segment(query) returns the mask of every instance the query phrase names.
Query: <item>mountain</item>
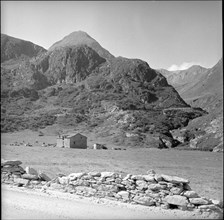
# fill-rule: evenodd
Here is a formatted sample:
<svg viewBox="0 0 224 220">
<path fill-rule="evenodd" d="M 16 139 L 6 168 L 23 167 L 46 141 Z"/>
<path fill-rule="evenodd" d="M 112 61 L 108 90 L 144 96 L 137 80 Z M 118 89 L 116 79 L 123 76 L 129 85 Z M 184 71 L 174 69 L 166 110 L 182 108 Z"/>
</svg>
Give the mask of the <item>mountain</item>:
<svg viewBox="0 0 224 220">
<path fill-rule="evenodd" d="M 201 78 L 188 89 L 190 90 L 186 90 L 182 92 L 181 91 L 181 95 L 188 103 L 199 106 L 205 109 L 210 112 L 216 110 L 218 106 L 222 107 L 223 99 L 223 62 L 221 58 L 220 61 L 213 67 L 205 71 Z"/>
<path fill-rule="evenodd" d="M 189 68 L 185 70 L 170 71 L 163 69 L 157 70 L 160 72 L 167 78 L 168 83 L 175 87 L 180 94 L 181 94 L 184 92 L 189 90 L 193 85 L 197 83 L 198 80 L 199 82 L 202 76 L 203 78 L 204 73 L 207 69 L 198 65 L 194 65 Z"/>
<path fill-rule="evenodd" d="M 74 32 L 52 46 L 48 51 L 26 60 L 20 60 L 14 59 L 13 67 L 5 63 L 1 64 L 2 78 L 1 97 L 2 103 L 1 116 L 1 126 L 2 132 L 13 131 L 23 129 L 39 129 L 48 125 L 69 126 L 76 127 L 81 126 L 85 129 L 111 139 L 117 144 L 140 147 L 172 147 L 177 145 L 171 134 L 170 130 L 186 126 L 191 119 L 204 115 L 204 110 L 192 108 L 183 100 L 175 89 L 171 86 L 160 72 L 151 68 L 146 62 L 139 59 L 129 59 L 122 57 L 114 57 L 87 34 L 79 31 Z M 67 114 L 59 116 L 65 109 Z"/>
<path fill-rule="evenodd" d="M 1 62 L 3 62 L 11 59 L 15 59 L 30 57 L 28 58 L 34 57 L 41 53 L 46 52 L 46 51 L 44 48 L 32 43 L 33 42 L 26 41 L 16 38 L 3 34 L 1 34 Z"/>
<path fill-rule="evenodd" d="M 217 106 L 221 104 L 223 97 L 223 64 L 221 58 L 220 61 L 213 67 L 209 69 L 204 68 L 200 66 L 193 66 L 185 70 L 179 71 L 168 71 L 163 69 L 157 70 L 160 72 L 166 77 L 168 82 L 177 90 L 180 95 L 185 101 L 193 106 L 202 108 L 208 111 L 213 111 Z"/>
<path fill-rule="evenodd" d="M 111 54 L 105 49 L 95 40 L 91 37 L 85 32 L 81 31 L 76 31 L 66 36 L 61 40 L 53 44 L 49 49 L 49 51 L 52 51 L 58 48 L 69 47 L 80 45 L 86 45 L 93 49 L 94 50 L 101 56 L 104 58 L 109 59 L 113 58 L 115 57 Z"/>
<path fill-rule="evenodd" d="M 201 117 L 195 119 L 191 121 L 184 129 L 191 133 L 191 137 L 195 137 L 191 141 L 190 145 L 194 148 L 198 148 L 217 151 L 223 151 L 223 59 L 221 58 L 216 65 L 211 68 L 207 69 L 203 68 L 199 66 L 193 66 L 186 70 L 176 72 L 172 72 L 165 70 L 159 70 L 163 75 L 167 77 L 168 82 L 176 88 L 182 98 L 189 104 L 194 107 L 201 107 L 209 113 Z M 176 136 L 180 135 L 181 131 L 177 131 Z"/>
</svg>

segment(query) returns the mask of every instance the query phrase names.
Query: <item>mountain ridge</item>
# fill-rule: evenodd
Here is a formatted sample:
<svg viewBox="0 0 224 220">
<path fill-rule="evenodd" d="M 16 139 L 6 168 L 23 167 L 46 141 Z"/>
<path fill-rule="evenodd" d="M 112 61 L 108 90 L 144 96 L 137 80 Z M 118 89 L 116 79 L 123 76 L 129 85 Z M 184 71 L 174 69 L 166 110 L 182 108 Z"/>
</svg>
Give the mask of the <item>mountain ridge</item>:
<svg viewBox="0 0 224 220">
<path fill-rule="evenodd" d="M 198 65 L 191 66 L 191 67 L 185 70 L 179 71 L 178 73 L 174 71 L 168 71 L 164 69 L 158 69 L 167 79 L 168 83 L 174 86 L 184 100 L 193 106 L 198 105 L 198 106 L 208 110 L 211 108 L 206 106 L 208 105 L 212 106 L 217 95 L 217 100 L 221 100 L 223 92 L 223 80 L 222 57 L 213 67 L 209 68 L 205 68 Z M 213 101 L 209 104 L 212 97 Z M 205 100 L 208 99 L 208 101 Z"/>
</svg>

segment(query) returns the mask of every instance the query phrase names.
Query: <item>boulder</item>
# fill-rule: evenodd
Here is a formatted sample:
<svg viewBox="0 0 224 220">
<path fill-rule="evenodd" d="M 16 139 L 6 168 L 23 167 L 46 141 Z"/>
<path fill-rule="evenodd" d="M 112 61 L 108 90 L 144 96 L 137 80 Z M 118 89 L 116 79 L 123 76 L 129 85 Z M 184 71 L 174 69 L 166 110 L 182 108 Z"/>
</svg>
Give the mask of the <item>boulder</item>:
<svg viewBox="0 0 224 220">
<path fill-rule="evenodd" d="M 219 144 L 213 148 L 213 152 L 223 152 L 223 142 Z"/>
<path fill-rule="evenodd" d="M 84 180 L 88 180 L 93 179 L 93 176 L 92 176 L 88 174 L 85 175 L 80 178 Z"/>
<path fill-rule="evenodd" d="M 40 178 L 36 175 L 28 174 L 23 174 L 21 177 L 24 179 L 34 180 L 38 180 Z"/>
<path fill-rule="evenodd" d="M 190 203 L 197 205 L 207 205 L 210 203 L 208 201 L 204 199 L 199 197 L 200 198 L 189 198 Z"/>
<path fill-rule="evenodd" d="M 190 181 L 186 179 L 175 176 L 171 176 L 162 174 L 163 175 L 161 175 L 164 180 L 168 182 L 175 183 L 189 183 Z"/>
<path fill-rule="evenodd" d="M 100 172 L 96 172 L 92 171 L 94 172 L 90 172 L 87 174 L 93 177 L 100 177 L 101 175 L 101 173 Z"/>
<path fill-rule="evenodd" d="M 51 178 L 47 176 L 47 175 L 42 172 L 39 173 L 39 178 L 43 180 L 48 182 L 49 180 L 50 182 Z"/>
<path fill-rule="evenodd" d="M 166 187 L 169 183 L 165 181 L 158 181 L 158 184 L 162 185 L 166 185 Z"/>
<path fill-rule="evenodd" d="M 62 173 L 58 173 L 57 176 L 60 177 L 66 176 L 66 175 Z"/>
<path fill-rule="evenodd" d="M 155 193 L 150 190 L 146 190 L 145 193 L 147 196 L 154 198 L 160 198 L 160 194 L 159 193 Z"/>
<path fill-rule="evenodd" d="M 117 186 L 115 185 L 108 185 L 102 184 L 98 186 L 97 185 L 97 189 L 100 191 L 105 191 L 116 192 L 117 193 L 119 191 Z"/>
<path fill-rule="evenodd" d="M 4 172 L 15 173 L 20 172 L 21 173 L 25 173 L 25 171 L 22 167 L 15 165 L 17 166 L 8 167 L 4 167 L 0 170 L 3 172 L 6 171 Z"/>
<path fill-rule="evenodd" d="M 58 180 L 60 184 L 64 185 L 68 185 L 70 180 L 68 176 L 67 178 L 66 176 L 64 177 L 58 177 Z"/>
<path fill-rule="evenodd" d="M 121 178 L 115 178 L 114 182 L 117 184 L 121 184 L 122 180 Z"/>
<path fill-rule="evenodd" d="M 120 197 L 125 200 L 129 200 L 130 193 L 127 191 L 121 191 L 116 194 L 119 198 Z"/>
<path fill-rule="evenodd" d="M 91 188 L 91 187 L 82 186 L 78 186 L 74 188 L 76 189 L 75 190 L 78 192 L 84 192 L 84 193 L 89 195 L 93 195 L 97 192 L 96 189 Z"/>
<path fill-rule="evenodd" d="M 147 175 L 142 175 L 144 180 L 150 182 L 155 182 L 155 180 L 154 175 L 149 174 Z"/>
<path fill-rule="evenodd" d="M 202 205 L 198 206 L 198 209 L 203 210 L 207 209 L 205 210 L 211 210 L 219 212 L 223 212 L 223 210 L 219 207 L 213 204 L 208 204 L 210 205 Z"/>
<path fill-rule="evenodd" d="M 158 182 L 163 180 L 162 176 L 159 174 L 155 174 L 154 177 L 154 179 Z"/>
<path fill-rule="evenodd" d="M 114 177 L 115 175 L 115 173 L 113 172 L 101 172 L 101 178 Z"/>
<path fill-rule="evenodd" d="M 21 174 L 12 174 L 12 176 L 14 179 L 17 178 L 21 178 Z"/>
<path fill-rule="evenodd" d="M 176 129 L 169 132 L 172 134 L 173 138 L 174 139 L 180 142 L 180 143 L 184 143 L 186 140 L 186 138 L 184 134 L 185 134 L 186 129 L 178 130 L 180 129 Z"/>
<path fill-rule="evenodd" d="M 203 135 L 200 135 L 196 137 L 195 138 L 190 140 L 189 145 L 190 148 L 197 148 L 198 143 L 201 138 L 203 138 Z"/>
<path fill-rule="evenodd" d="M 132 175 L 131 174 L 128 174 L 122 179 L 125 180 L 131 179 Z"/>
<path fill-rule="evenodd" d="M 62 189 L 63 187 L 61 184 L 57 183 L 51 183 L 50 186 L 51 188 L 56 189 Z"/>
<path fill-rule="evenodd" d="M 168 181 L 167 186 L 167 188 L 170 189 L 175 186 L 174 185 L 173 183 L 169 183 Z"/>
<path fill-rule="evenodd" d="M 198 198 L 199 197 L 197 193 L 196 192 L 191 190 L 192 191 L 186 191 L 182 194 L 185 196 L 189 198 Z"/>
<path fill-rule="evenodd" d="M 223 201 L 219 200 L 211 200 L 211 202 L 215 205 L 219 206 L 219 207 L 223 208 Z"/>
<path fill-rule="evenodd" d="M 29 180 L 20 178 L 15 178 L 14 180 L 14 184 L 15 183 L 19 185 L 23 185 L 21 186 L 25 185 L 25 186 L 29 184 Z"/>
<path fill-rule="evenodd" d="M 187 206 L 188 202 L 187 198 L 183 196 L 177 195 L 175 195 L 171 196 L 169 195 L 165 197 L 165 201 L 169 204 L 180 206 Z"/>
<path fill-rule="evenodd" d="M 170 192 L 174 194 L 175 195 L 180 195 L 183 190 L 183 187 L 181 186 L 179 187 L 172 187 L 170 190 Z"/>
<path fill-rule="evenodd" d="M 28 166 L 28 167 L 25 168 L 26 173 L 29 174 L 38 176 L 38 173 L 35 169 Z"/>
<path fill-rule="evenodd" d="M 146 181 L 142 180 L 137 180 L 136 183 L 136 185 L 142 189 L 147 189 L 148 187 L 148 185 Z"/>
<path fill-rule="evenodd" d="M 153 190 L 154 191 L 155 190 L 159 190 L 167 188 L 166 187 L 166 185 L 154 184 L 150 184 L 149 186 L 148 184 L 148 189 Z"/>
<path fill-rule="evenodd" d="M 145 145 L 146 143 L 147 147 L 152 148 L 156 148 L 160 149 L 167 148 L 167 147 L 164 143 L 161 138 L 152 134 L 146 134 L 145 139 Z"/>
<path fill-rule="evenodd" d="M 81 173 L 72 173 L 68 175 L 70 176 L 68 176 L 71 181 L 75 180 L 82 177 L 83 176 L 87 174 L 83 172 L 79 172 Z"/>
<path fill-rule="evenodd" d="M 166 210 L 170 208 L 170 205 L 168 203 L 164 203 L 163 205 L 162 203 L 160 207 L 163 209 L 167 209 Z"/>
<path fill-rule="evenodd" d="M 183 186 L 184 190 L 188 191 L 192 191 L 192 190 L 189 184 L 183 184 Z"/>
<path fill-rule="evenodd" d="M 20 165 L 23 163 L 21 161 L 17 160 L 7 160 L 1 159 L 1 166 L 9 165 L 16 166 Z"/>
<path fill-rule="evenodd" d="M 152 169 L 151 169 L 147 171 L 147 174 L 152 175 L 157 173 Z"/>
<path fill-rule="evenodd" d="M 143 175 L 132 175 L 131 178 L 131 180 L 144 180 L 144 179 Z"/>
<path fill-rule="evenodd" d="M 69 184 L 71 184 L 75 186 L 89 186 L 90 185 L 89 181 L 84 180 L 80 179 L 76 179 L 78 180 L 74 180 L 72 181 L 70 180 Z"/>
<path fill-rule="evenodd" d="M 151 206 L 155 205 L 155 203 L 151 197 L 147 196 L 138 196 L 136 195 L 133 199 L 133 201 L 137 203 L 142 205 Z"/>
<path fill-rule="evenodd" d="M 161 138 L 162 142 L 164 143 L 167 148 L 172 148 L 173 145 L 171 141 L 163 138 Z"/>
</svg>

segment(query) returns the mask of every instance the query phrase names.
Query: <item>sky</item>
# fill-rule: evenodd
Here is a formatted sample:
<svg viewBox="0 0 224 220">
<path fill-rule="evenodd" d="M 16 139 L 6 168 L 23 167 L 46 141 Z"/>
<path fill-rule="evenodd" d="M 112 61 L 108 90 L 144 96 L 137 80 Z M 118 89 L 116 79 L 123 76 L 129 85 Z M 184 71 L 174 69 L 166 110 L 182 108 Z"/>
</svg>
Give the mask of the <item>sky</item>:
<svg viewBox="0 0 224 220">
<path fill-rule="evenodd" d="M 86 32 L 112 54 L 115 56 L 121 56 L 129 58 L 138 58 L 147 62 L 151 68 L 157 69 L 162 68 L 172 70 L 185 69 L 193 65 L 200 65 L 207 68 L 214 66 L 222 56 L 222 1 L 1 1 L 1 33 L 32 42 L 41 46 L 47 49 L 53 44 L 72 32 L 81 30 Z"/>
</svg>

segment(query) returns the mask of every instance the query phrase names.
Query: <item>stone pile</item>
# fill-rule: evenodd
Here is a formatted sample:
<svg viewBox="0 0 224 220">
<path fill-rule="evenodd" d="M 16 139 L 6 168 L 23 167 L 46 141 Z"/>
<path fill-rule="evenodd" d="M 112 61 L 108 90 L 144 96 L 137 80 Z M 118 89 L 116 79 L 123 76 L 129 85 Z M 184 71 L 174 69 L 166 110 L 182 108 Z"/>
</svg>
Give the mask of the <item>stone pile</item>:
<svg viewBox="0 0 224 220">
<path fill-rule="evenodd" d="M 189 184 L 189 180 L 183 178 L 161 174 L 157 174 L 152 170 L 148 171 L 147 174 L 136 175 L 111 172 L 88 172 L 72 173 L 67 176 L 61 174 L 51 180 L 38 173 L 33 169 L 28 167 L 24 170 L 19 166 L 21 163 L 15 161 L 11 163 L 13 161 L 2 163 L 2 171 L 3 177 L 10 173 L 11 181 L 17 184 L 30 185 L 34 188 L 38 188 L 44 191 L 49 190 L 56 190 L 88 197 L 92 196 L 100 198 L 105 198 L 119 201 L 148 206 L 154 206 L 161 207 L 165 209 L 177 209 L 193 211 L 197 210 L 200 212 L 215 212 L 222 215 L 223 211 L 223 202 L 218 200 L 214 200 L 199 196 L 196 192 L 192 190 Z M 15 168 L 20 171 L 14 171 L 11 167 Z M 6 167 L 6 165 L 12 165 L 10 167 Z M 17 172 L 17 177 L 13 172 Z M 6 172 L 6 168 L 8 168 L 8 173 Z M 24 180 L 28 182 L 23 183 Z"/>
<path fill-rule="evenodd" d="M 9 184 L 13 184 L 19 186 L 26 186 L 34 184 L 38 184 L 40 183 L 45 184 L 46 182 L 51 180 L 47 175 L 41 172 L 38 173 L 35 169 L 28 167 L 25 168 L 25 170 L 20 166 L 22 163 L 21 161 L 17 160 L 7 160 L 1 159 L 1 182 L 4 183 Z"/>
</svg>

